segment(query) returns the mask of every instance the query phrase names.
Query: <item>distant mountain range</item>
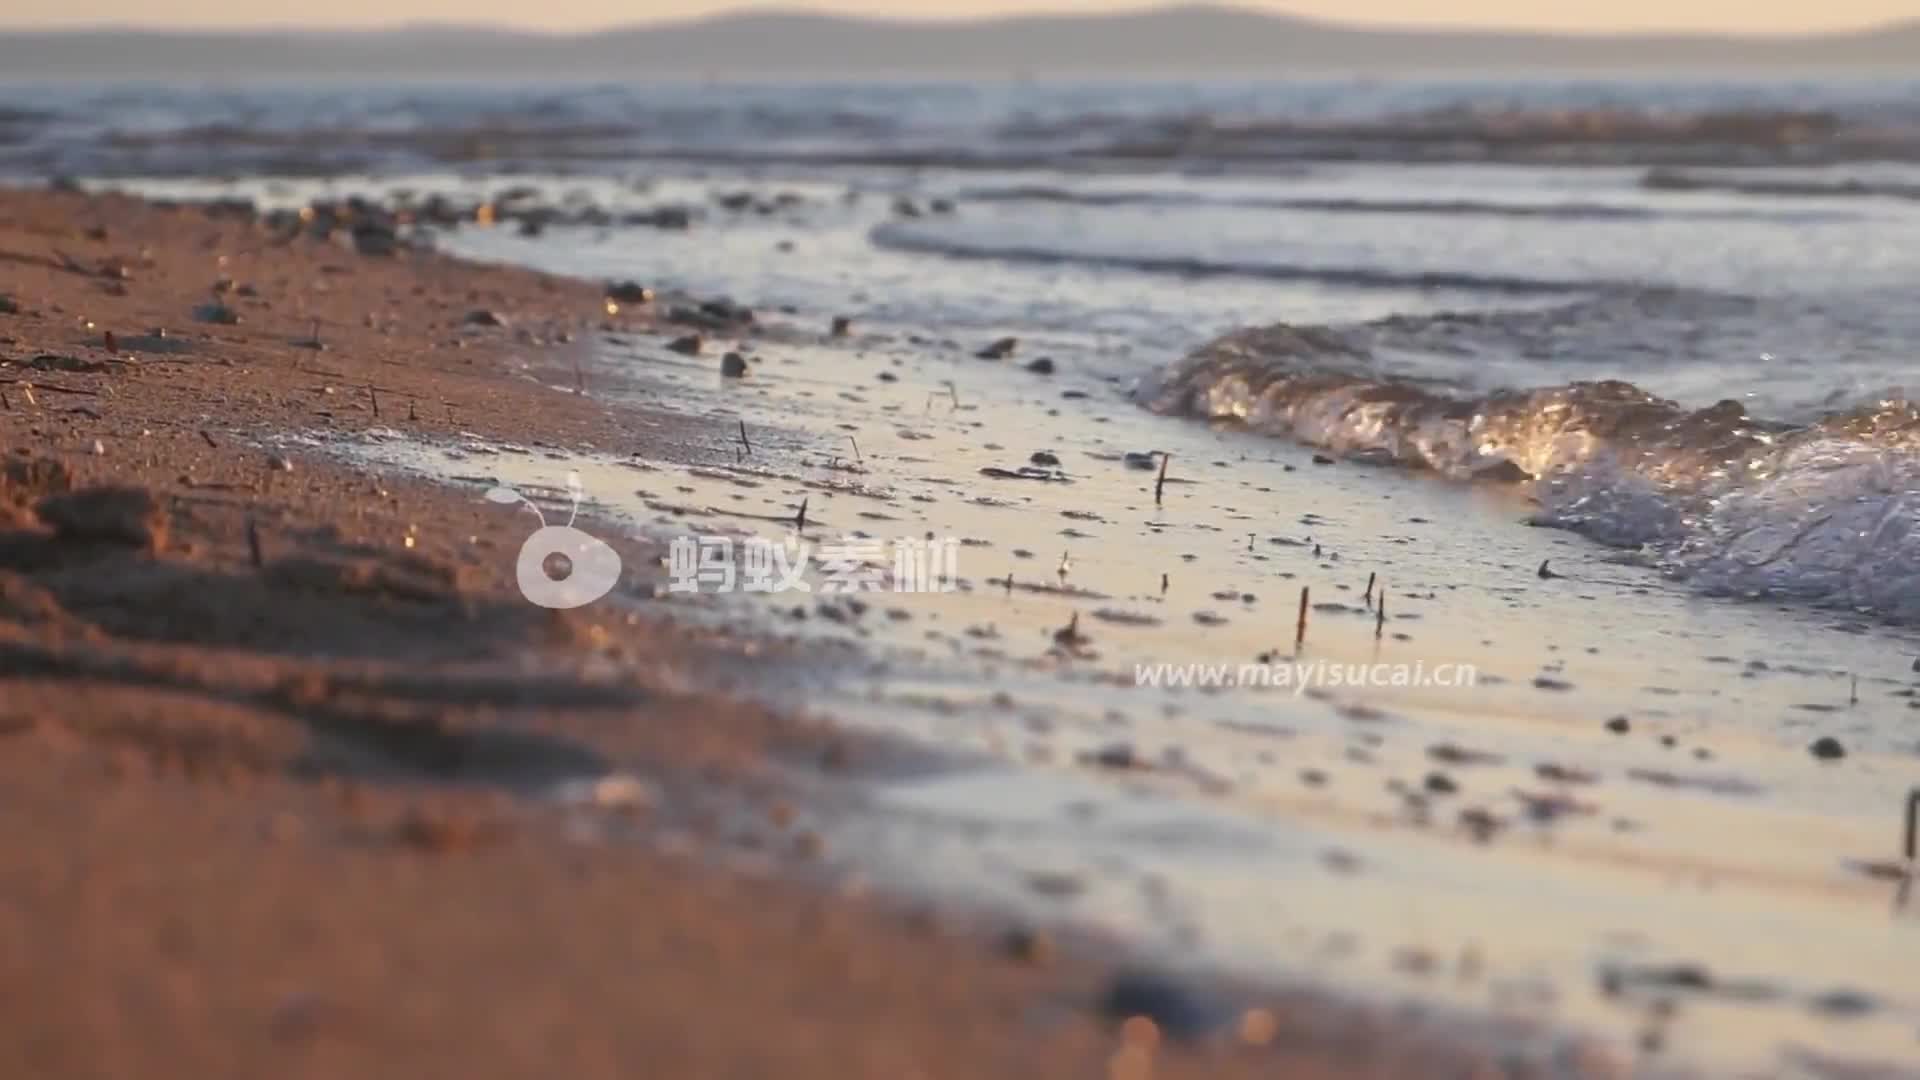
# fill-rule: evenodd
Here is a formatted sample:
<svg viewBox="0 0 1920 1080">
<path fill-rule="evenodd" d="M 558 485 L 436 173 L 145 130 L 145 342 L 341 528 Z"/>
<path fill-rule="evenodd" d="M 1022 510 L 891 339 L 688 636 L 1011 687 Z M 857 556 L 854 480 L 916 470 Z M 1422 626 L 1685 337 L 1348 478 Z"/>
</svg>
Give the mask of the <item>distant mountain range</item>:
<svg viewBox="0 0 1920 1080">
<path fill-rule="evenodd" d="M 481 27 L 431 25 L 357 32 L 287 30 L 230 32 L 104 29 L 0 32 L 0 79 L 98 78 L 557 77 L 629 79 L 663 76 L 831 76 L 1272 75 L 1338 72 L 1389 73 L 1659 70 L 1679 74 L 1715 71 L 1920 72 L 1920 19 L 1856 32 L 1787 37 L 1686 34 L 1579 35 L 1513 31 L 1372 28 L 1218 6 L 1186 6 L 1123 14 L 1006 17 L 962 22 L 888 20 L 768 11 L 560 35 Z"/>
</svg>

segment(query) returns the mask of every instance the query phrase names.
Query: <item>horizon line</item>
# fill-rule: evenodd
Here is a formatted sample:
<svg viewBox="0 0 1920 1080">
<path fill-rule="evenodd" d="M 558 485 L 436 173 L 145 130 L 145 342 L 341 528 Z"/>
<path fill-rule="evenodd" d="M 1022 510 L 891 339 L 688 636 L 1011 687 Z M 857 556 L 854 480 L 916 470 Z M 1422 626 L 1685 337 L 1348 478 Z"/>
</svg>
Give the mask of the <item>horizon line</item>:
<svg viewBox="0 0 1920 1080">
<path fill-rule="evenodd" d="M 809 18 L 867 26 L 927 29 L 1000 25 L 1036 21 L 1103 21 L 1188 11 L 1238 15 L 1364 33 L 1409 33 L 1442 36 L 1495 35 L 1582 39 L 1624 39 L 1647 38 L 1785 42 L 1799 40 L 1869 35 L 1920 27 L 1920 15 L 1845 26 L 1787 30 L 1675 28 L 1576 28 L 1483 24 L 1451 24 L 1330 18 L 1227 2 L 1173 2 L 1112 11 L 1090 12 L 1064 9 L 1032 12 L 1002 12 L 973 15 L 879 15 L 837 10 L 821 5 L 747 3 L 699 15 L 617 21 L 575 29 L 549 28 L 507 21 L 410 20 L 338 24 L 265 23 L 237 27 L 225 24 L 160 25 L 119 21 L 19 25 L 0 21 L 0 31 L 29 34 L 133 33 L 176 37 L 197 36 L 234 37 L 255 34 L 315 35 L 371 35 L 435 31 L 464 31 L 563 39 L 588 37 L 609 33 L 683 28 L 759 18 Z"/>
</svg>

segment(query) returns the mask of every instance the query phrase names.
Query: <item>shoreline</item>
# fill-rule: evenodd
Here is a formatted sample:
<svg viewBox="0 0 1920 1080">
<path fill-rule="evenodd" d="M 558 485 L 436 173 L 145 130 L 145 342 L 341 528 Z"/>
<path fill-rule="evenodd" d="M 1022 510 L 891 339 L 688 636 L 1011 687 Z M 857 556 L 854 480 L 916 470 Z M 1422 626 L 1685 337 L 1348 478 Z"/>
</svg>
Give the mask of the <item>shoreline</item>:
<svg viewBox="0 0 1920 1080">
<path fill-rule="evenodd" d="M 686 462 L 676 445 L 706 442 L 700 419 L 567 392 L 595 338 L 660 332 L 645 313 L 609 313 L 599 285 L 417 252 L 377 258 L 304 237 L 280 245 L 248 219 L 119 196 L 0 192 L 0 347 L 7 463 L 0 548 L 0 764 L 10 863 L 0 880 L 0 984 L 18 1019 L 0 1057 L 24 1076 L 122 1074 L 160 1060 L 183 1075 L 629 1074 L 835 1076 L 1144 1075 L 1426 1076 L 1437 1059 L 1472 1068 L 1482 1051 L 1441 1037 L 1386 1035 L 1368 1009 L 1294 996 L 1268 1010 L 1255 995 L 1184 1047 L 1179 993 L 1154 1035 L 1103 1014 L 1130 1014 L 1123 954 L 970 912 L 871 898 L 863 881 L 832 879 L 833 839 L 814 831 L 806 788 L 854 790 L 844 774 L 888 767 L 884 743 L 707 690 L 770 644 L 610 605 L 550 614 L 514 596 L 510 556 L 527 533 L 523 515 L 398 471 L 355 467 L 278 440 L 288 434 L 393 427 L 422 440 L 509 440 Z M 660 565 L 660 544 L 618 540 L 630 576 Z"/>
</svg>

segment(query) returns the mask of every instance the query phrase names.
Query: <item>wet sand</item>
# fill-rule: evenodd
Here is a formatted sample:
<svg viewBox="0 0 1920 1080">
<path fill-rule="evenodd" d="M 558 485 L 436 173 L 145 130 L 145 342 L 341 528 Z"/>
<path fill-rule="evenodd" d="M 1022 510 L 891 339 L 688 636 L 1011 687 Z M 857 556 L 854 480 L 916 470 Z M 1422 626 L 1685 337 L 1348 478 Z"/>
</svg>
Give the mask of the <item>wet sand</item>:
<svg viewBox="0 0 1920 1080">
<path fill-rule="evenodd" d="M 12 192 L 0 196 L 0 428 L 7 452 L 0 551 L 0 707 L 0 1002 L 9 1012 L 0 1070 L 18 1076 L 177 1075 L 761 1076 L 1428 1075 L 1485 1065 L 1483 1051 L 1432 1029 L 1388 1032 L 1385 1015 L 1300 993 L 1279 997 L 1121 977 L 1127 950 L 1096 935 L 1049 935 L 983 909 L 877 897 L 818 824 L 862 797 L 847 777 L 913 769 L 916 750 L 771 710 L 729 690 L 820 665 L 796 643 L 607 604 L 557 616 L 520 599 L 510 572 L 527 520 L 456 489 L 294 446 L 383 428 L 442 443 L 486 438 L 683 462 L 702 439 L 672 407 L 616 410 L 593 393 L 575 350 L 593 337 L 653 330 L 645 313 L 609 311 L 599 286 L 428 255 L 359 256 L 337 242 L 273 236 L 246 218 L 111 197 Z M 616 539 L 641 593 L 659 546 Z"/>
</svg>

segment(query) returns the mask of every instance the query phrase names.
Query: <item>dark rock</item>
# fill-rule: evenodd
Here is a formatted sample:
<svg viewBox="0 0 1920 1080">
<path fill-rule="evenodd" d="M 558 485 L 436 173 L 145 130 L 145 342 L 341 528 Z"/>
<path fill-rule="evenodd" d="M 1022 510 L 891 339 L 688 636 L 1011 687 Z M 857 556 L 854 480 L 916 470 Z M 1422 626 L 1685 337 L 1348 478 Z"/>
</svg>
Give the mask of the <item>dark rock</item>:
<svg viewBox="0 0 1920 1080">
<path fill-rule="evenodd" d="M 0 294 L 0 314 L 14 315 L 19 313 L 20 309 L 17 302 L 10 296 L 6 294 Z"/>
<path fill-rule="evenodd" d="M 851 334 L 852 326 L 851 317 L 841 315 L 833 317 L 830 332 L 833 337 L 846 337 Z"/>
<path fill-rule="evenodd" d="M 993 342 L 976 353 L 977 358 L 989 360 L 1001 360 L 1012 356 L 1018 347 L 1018 339 L 1013 337 L 1004 337 Z"/>
<path fill-rule="evenodd" d="M 476 309 L 467 313 L 463 320 L 467 326 L 503 327 L 507 325 L 505 317 L 489 309 Z"/>
<path fill-rule="evenodd" d="M 896 199 L 893 204 L 893 210 L 895 214 L 902 217 L 915 218 L 921 217 L 923 213 L 919 206 L 909 198 L 903 196 Z"/>
<path fill-rule="evenodd" d="M 1312 457 L 1312 463 L 1316 465 L 1331 465 L 1335 463 L 1334 459 L 1323 454 L 1316 453 Z"/>
<path fill-rule="evenodd" d="M 1618 715 L 1606 721 L 1605 726 L 1608 731 L 1617 734 L 1625 734 L 1629 732 L 1631 727 L 1629 719 L 1624 715 Z"/>
<path fill-rule="evenodd" d="M 1030 457 L 1030 461 L 1034 466 L 1057 467 L 1061 464 L 1059 458 L 1050 452 L 1041 451 L 1033 453 Z"/>
<path fill-rule="evenodd" d="M 755 316 L 751 309 L 727 299 L 722 298 L 702 302 L 699 306 L 700 311 L 711 318 L 727 323 L 749 324 L 755 322 Z"/>
<path fill-rule="evenodd" d="M 1050 937 L 1040 931 L 1023 928 L 1016 928 L 1006 932 L 1001 941 L 1002 950 L 1010 957 L 1021 962 L 1036 965 L 1043 965 L 1050 962 L 1055 952 L 1055 947 Z"/>
<path fill-rule="evenodd" d="M 1114 743 L 1090 754 L 1085 759 L 1091 764 L 1110 769 L 1127 770 L 1146 767 L 1144 763 L 1136 754 L 1130 744 Z"/>
<path fill-rule="evenodd" d="M 1235 1011 L 1226 1002 L 1171 975 L 1148 971 L 1124 971 L 1114 974 L 1098 1004 L 1101 1015 L 1119 1023 L 1138 1016 L 1151 1021 L 1160 1031 L 1177 1040 L 1199 1040 L 1231 1020 Z"/>
<path fill-rule="evenodd" d="M 1028 372 L 1041 375 L 1053 375 L 1056 369 L 1054 361 L 1049 357 L 1042 357 L 1035 359 L 1024 366 Z"/>
<path fill-rule="evenodd" d="M 724 355 L 721 365 L 721 373 L 723 377 L 738 378 L 743 377 L 747 374 L 748 368 L 747 362 L 744 356 L 737 352 L 729 352 Z"/>
<path fill-rule="evenodd" d="M 352 238 L 355 251 L 360 255 L 377 257 L 392 256 L 398 247 L 399 239 L 395 230 L 387 226 L 370 222 L 357 225 L 352 232 Z"/>
<path fill-rule="evenodd" d="M 654 298 L 653 290 L 634 281 L 628 280 L 608 284 L 605 291 L 606 297 L 619 303 L 634 304 L 650 303 Z"/>
<path fill-rule="evenodd" d="M 698 334 L 689 334 L 675 339 L 669 342 L 666 347 L 675 352 L 690 356 L 697 356 L 704 350 L 704 338 Z"/>
<path fill-rule="evenodd" d="M 1841 743 L 1835 738 L 1831 736 L 1823 736 L 1812 743 L 1809 747 L 1809 752 L 1815 757 L 1822 760 L 1836 760 L 1845 757 L 1845 750 Z"/>
<path fill-rule="evenodd" d="M 1457 782 L 1443 772 L 1434 772 L 1425 777 L 1424 786 L 1428 792 L 1440 795 L 1448 795 L 1457 793 L 1459 789 Z"/>
<path fill-rule="evenodd" d="M 40 501 L 36 508 L 39 518 L 54 529 L 58 538 L 77 541 L 103 541 L 124 544 L 148 550 L 156 550 L 165 544 L 166 521 L 158 502 L 147 489 L 127 486 L 104 486 L 50 496 Z"/>
</svg>

